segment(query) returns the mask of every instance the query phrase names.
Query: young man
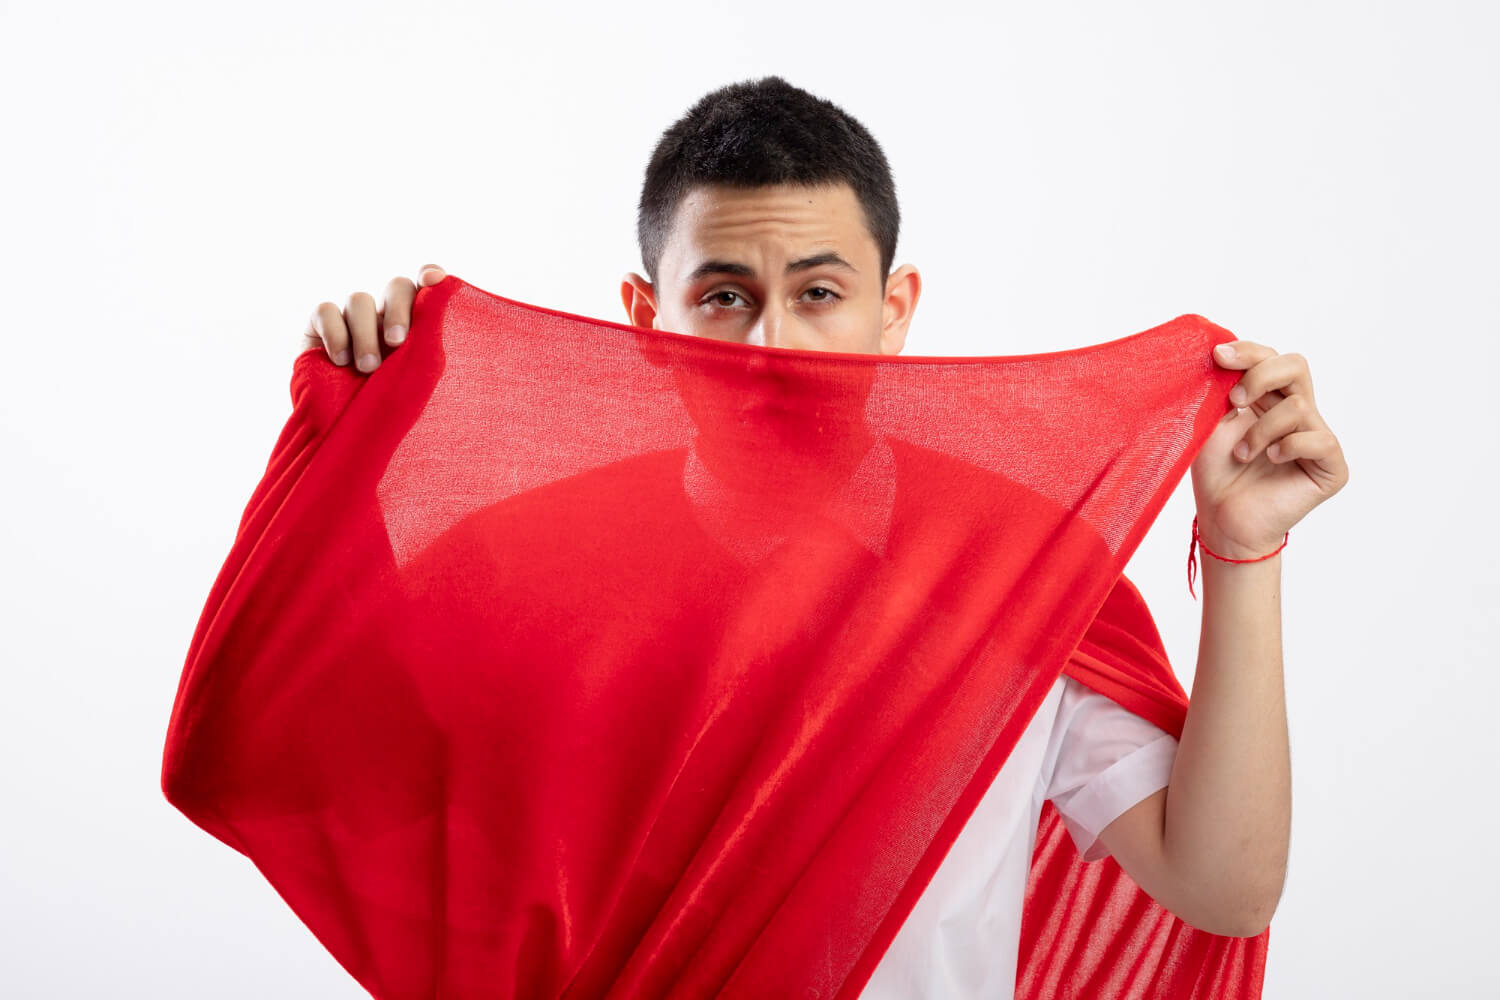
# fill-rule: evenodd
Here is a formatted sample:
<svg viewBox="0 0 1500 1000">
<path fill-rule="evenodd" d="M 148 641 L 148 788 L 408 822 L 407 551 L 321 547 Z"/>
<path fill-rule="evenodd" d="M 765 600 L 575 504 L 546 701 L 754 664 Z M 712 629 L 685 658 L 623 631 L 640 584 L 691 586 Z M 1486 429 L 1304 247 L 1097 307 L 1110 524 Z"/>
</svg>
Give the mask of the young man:
<svg viewBox="0 0 1500 1000">
<path fill-rule="evenodd" d="M 1200 655 L 1182 741 L 1064 674 L 1058 679 L 868 982 L 864 996 L 1009 996 L 1015 983 L 1022 900 L 1042 803 L 1054 802 L 1086 861 L 1111 855 L 1146 892 L 1189 924 L 1221 935 L 1254 936 L 1267 926 L 1284 882 L 1290 823 L 1290 768 L 1281 669 L 1278 557 L 1236 564 L 1205 558 Z M 921 291 L 920 273 L 909 264 L 891 271 L 900 218 L 890 171 L 880 146 L 864 127 L 838 107 L 774 77 L 722 87 L 704 97 L 662 135 L 647 169 L 639 206 L 638 236 L 646 275 L 628 273 L 619 287 L 629 324 L 769 347 L 875 354 L 899 354 Z M 1348 480 L 1340 445 L 1314 407 L 1306 359 L 1240 340 L 1218 363 L 1245 371 L 1228 414 L 1192 466 L 1203 546 L 1229 559 L 1253 560 L 1276 549 L 1291 526 Z M 369 373 L 405 337 L 416 285 L 401 277 L 388 284 L 384 306 L 358 292 L 342 308 L 322 302 L 311 318 L 302 346 Z M 425 286 L 443 279 L 443 270 L 429 264 L 418 278 Z"/>
</svg>

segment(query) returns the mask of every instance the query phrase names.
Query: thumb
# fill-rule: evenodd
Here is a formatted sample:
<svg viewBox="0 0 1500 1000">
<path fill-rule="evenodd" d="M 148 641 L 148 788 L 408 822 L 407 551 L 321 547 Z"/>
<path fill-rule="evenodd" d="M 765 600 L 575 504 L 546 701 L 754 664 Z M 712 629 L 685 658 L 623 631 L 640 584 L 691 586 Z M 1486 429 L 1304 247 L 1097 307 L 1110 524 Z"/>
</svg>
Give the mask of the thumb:
<svg viewBox="0 0 1500 1000">
<path fill-rule="evenodd" d="M 419 279 L 418 284 L 423 287 L 435 284 L 443 280 L 446 275 L 443 269 L 439 266 L 435 264 L 425 264 L 419 271 Z"/>
</svg>

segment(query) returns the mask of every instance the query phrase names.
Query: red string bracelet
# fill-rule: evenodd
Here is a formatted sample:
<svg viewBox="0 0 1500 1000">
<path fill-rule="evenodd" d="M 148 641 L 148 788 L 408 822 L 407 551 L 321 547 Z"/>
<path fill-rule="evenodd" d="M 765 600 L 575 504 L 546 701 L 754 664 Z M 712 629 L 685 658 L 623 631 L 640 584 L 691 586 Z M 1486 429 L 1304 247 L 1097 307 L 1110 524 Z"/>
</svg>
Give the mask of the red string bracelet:
<svg viewBox="0 0 1500 1000">
<path fill-rule="evenodd" d="M 1189 590 L 1196 600 L 1196 595 L 1193 591 L 1193 581 L 1196 568 L 1196 562 L 1195 557 L 1197 548 L 1201 545 L 1204 552 L 1222 561 L 1230 563 L 1247 563 L 1261 561 L 1268 559 L 1280 552 L 1286 547 L 1289 537 L 1289 531 L 1286 534 L 1280 547 L 1269 554 L 1251 559 L 1231 559 L 1218 555 L 1201 543 L 1198 535 L 1197 524 L 1197 517 L 1195 516 L 1192 523 L 1192 540 L 1188 560 L 1188 570 Z"/>
</svg>

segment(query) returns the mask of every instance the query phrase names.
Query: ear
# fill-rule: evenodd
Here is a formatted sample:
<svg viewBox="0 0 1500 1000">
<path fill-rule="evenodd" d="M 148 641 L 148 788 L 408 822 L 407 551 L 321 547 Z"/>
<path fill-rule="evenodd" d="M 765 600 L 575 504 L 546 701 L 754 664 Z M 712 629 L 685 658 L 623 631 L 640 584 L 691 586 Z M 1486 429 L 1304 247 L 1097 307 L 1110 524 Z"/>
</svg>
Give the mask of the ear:
<svg viewBox="0 0 1500 1000">
<path fill-rule="evenodd" d="M 620 288 L 622 299 L 627 315 L 627 321 L 630 325 L 655 330 L 658 314 L 653 285 L 638 273 L 630 272 L 625 275 Z M 657 367 L 670 368 L 671 362 L 658 338 L 654 338 L 646 334 L 636 333 L 634 338 L 637 345 L 649 362 Z"/>
<path fill-rule="evenodd" d="M 908 264 L 897 269 L 887 278 L 883 308 L 883 323 L 880 342 L 881 354 L 899 354 L 904 345 L 910 321 L 921 292 L 921 278 L 916 268 Z"/>
<path fill-rule="evenodd" d="M 641 275 L 631 272 L 625 275 L 620 286 L 621 297 L 627 316 L 627 324 L 649 328 L 655 328 L 658 313 L 653 285 Z"/>
</svg>

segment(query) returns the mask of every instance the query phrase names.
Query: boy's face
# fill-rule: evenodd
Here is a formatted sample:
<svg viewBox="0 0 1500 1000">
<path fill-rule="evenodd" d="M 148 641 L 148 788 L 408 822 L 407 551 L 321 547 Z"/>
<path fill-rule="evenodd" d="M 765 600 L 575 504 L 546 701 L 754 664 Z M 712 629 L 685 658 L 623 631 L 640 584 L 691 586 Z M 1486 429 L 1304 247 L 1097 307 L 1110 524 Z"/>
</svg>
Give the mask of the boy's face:
<svg viewBox="0 0 1500 1000">
<path fill-rule="evenodd" d="M 783 185 L 746 189 L 714 185 L 694 188 L 679 205 L 659 263 L 655 286 L 633 272 L 622 281 L 621 292 L 631 325 L 764 346 L 855 353 L 899 354 L 921 288 L 917 270 L 907 264 L 887 276 L 879 274 L 880 254 L 852 187 L 843 183 L 817 186 Z"/>
</svg>

